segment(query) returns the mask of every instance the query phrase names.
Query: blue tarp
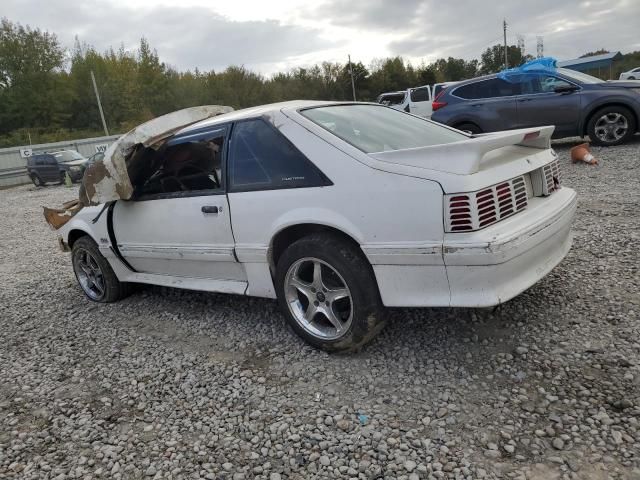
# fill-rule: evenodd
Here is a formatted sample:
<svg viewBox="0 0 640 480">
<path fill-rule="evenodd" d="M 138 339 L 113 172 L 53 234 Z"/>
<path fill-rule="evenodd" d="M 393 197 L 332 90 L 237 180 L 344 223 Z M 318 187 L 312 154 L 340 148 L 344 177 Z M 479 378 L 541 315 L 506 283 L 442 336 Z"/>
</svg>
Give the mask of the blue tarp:
<svg viewBox="0 0 640 480">
<path fill-rule="evenodd" d="M 501 79 L 508 82 L 516 82 L 524 75 L 535 73 L 550 73 L 555 72 L 557 65 L 556 59 L 552 57 L 543 57 L 529 61 L 518 67 L 502 70 L 497 76 Z"/>
</svg>

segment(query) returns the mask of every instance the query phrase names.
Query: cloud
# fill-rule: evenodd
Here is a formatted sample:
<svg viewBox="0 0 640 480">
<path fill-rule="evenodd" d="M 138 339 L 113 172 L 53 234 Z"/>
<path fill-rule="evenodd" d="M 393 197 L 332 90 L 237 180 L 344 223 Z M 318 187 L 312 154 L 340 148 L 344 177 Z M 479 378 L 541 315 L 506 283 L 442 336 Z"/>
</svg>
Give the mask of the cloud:
<svg viewBox="0 0 640 480">
<path fill-rule="evenodd" d="M 65 46 L 72 47 L 76 34 L 80 41 L 92 45 L 100 52 L 112 47 L 118 48 L 122 45 L 127 49 L 136 49 L 142 36 L 147 38 L 152 47 L 157 49 L 161 60 L 180 69 L 223 69 L 229 65 L 262 66 L 262 70 L 269 70 L 269 64 L 291 60 L 301 55 L 333 46 L 331 42 L 321 38 L 318 30 L 310 27 L 284 24 L 276 20 L 252 21 L 235 21 L 217 14 L 204 7 L 178 7 L 160 6 L 135 8 L 97 0 L 71 3 L 64 0 L 4 0 L 2 14 L 11 20 L 54 32 Z"/>
<path fill-rule="evenodd" d="M 143 35 L 157 51 L 161 60 L 179 69 L 222 69 L 229 65 L 241 65 L 268 74 L 283 68 L 290 68 L 320 61 L 344 61 L 350 52 L 354 60 L 367 63 L 376 58 L 398 54 L 416 63 L 451 56 L 468 59 L 478 58 L 486 48 L 502 41 L 502 19 L 508 20 L 508 43 L 516 44 L 516 33 L 524 36 L 528 53 L 535 53 L 537 35 L 544 35 L 545 53 L 565 60 L 601 48 L 626 52 L 640 49 L 637 23 L 640 16 L 640 0 L 540 0 L 533 2 L 481 2 L 477 0 L 394 0 L 320 0 L 300 6 L 295 0 L 265 5 L 264 0 L 237 0 L 225 5 L 226 17 L 214 12 L 216 2 L 204 0 L 183 0 L 176 6 L 167 6 L 168 0 L 88 0 L 72 2 L 68 0 L 3 0 L 2 14 L 11 20 L 55 32 L 65 46 L 72 47 L 75 36 L 102 51 L 112 46 L 136 49 Z M 258 20 L 265 11 L 268 18 Z"/>
<path fill-rule="evenodd" d="M 387 45 L 388 54 L 431 60 L 441 57 L 452 56 L 469 59 L 478 58 L 486 48 L 502 41 L 502 21 L 506 18 L 508 25 L 508 44 L 517 44 L 516 35 L 524 35 L 528 53 L 536 54 L 536 36 L 543 35 L 547 53 L 562 58 L 571 58 L 599 48 L 614 50 L 630 51 L 640 46 L 637 30 L 640 13 L 640 2 L 636 0 L 569 0 L 562 2 L 555 0 L 539 0 L 535 2 L 504 2 L 499 4 L 474 0 L 459 0 L 449 3 L 438 0 L 403 0 L 392 3 L 381 0 L 328 0 L 314 10 L 334 25 L 369 31 L 392 36 Z"/>
</svg>

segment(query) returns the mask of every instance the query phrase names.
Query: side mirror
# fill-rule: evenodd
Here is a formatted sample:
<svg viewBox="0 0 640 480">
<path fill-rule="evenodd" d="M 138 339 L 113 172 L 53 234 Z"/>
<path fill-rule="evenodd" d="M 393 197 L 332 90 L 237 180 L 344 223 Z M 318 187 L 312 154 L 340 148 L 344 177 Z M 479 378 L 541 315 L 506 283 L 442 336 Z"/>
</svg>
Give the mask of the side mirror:
<svg viewBox="0 0 640 480">
<path fill-rule="evenodd" d="M 562 85 L 564 86 L 559 86 L 554 88 L 554 92 L 556 93 L 565 94 L 569 94 L 574 92 L 578 90 L 580 88 L 579 87 L 572 85 Z"/>
</svg>

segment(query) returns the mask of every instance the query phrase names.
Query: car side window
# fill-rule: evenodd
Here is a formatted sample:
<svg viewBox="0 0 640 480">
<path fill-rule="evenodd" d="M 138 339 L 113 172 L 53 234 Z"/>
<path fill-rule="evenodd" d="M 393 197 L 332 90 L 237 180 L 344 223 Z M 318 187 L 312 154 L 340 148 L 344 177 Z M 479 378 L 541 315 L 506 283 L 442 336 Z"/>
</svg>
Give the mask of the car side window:
<svg viewBox="0 0 640 480">
<path fill-rule="evenodd" d="M 411 90 L 410 97 L 412 102 L 422 102 L 429 101 L 429 92 L 428 88 L 424 87 L 426 88 L 418 88 Z"/>
<path fill-rule="evenodd" d="M 223 188 L 223 181 L 222 160 L 227 128 L 221 128 L 216 130 L 189 134 L 171 139 L 165 146 L 156 152 L 149 152 L 149 158 L 144 163 L 144 171 L 136 172 L 132 181 L 134 185 L 134 198 L 144 199 L 145 196 L 171 194 L 178 197 L 180 193 L 191 196 L 198 192 L 208 193 Z"/>
<path fill-rule="evenodd" d="M 230 142 L 229 157 L 229 182 L 231 191 L 261 190 L 321 186 L 329 184 L 325 176 L 291 143 L 277 129 L 260 119 L 239 122 L 234 126 Z"/>
<path fill-rule="evenodd" d="M 403 93 L 399 93 L 401 94 L 392 94 L 384 96 L 381 97 L 381 101 L 379 103 L 389 106 L 394 105 L 399 105 L 403 103 L 405 99 L 405 94 Z"/>
<path fill-rule="evenodd" d="M 453 93 L 455 95 L 461 98 L 468 99 L 478 99 L 502 97 L 516 95 L 516 88 L 514 83 L 503 80 L 499 78 L 492 78 L 494 79 L 483 80 L 458 87 Z"/>
<path fill-rule="evenodd" d="M 556 88 L 563 87 L 572 87 L 572 84 L 560 78 L 548 75 L 540 75 L 540 87 L 542 93 L 553 93 Z"/>
</svg>

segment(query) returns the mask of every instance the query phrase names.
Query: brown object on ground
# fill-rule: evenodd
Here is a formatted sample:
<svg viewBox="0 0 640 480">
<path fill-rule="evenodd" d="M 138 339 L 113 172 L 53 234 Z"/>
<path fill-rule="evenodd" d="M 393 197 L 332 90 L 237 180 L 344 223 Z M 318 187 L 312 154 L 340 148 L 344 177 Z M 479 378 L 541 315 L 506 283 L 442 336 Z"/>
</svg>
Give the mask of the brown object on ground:
<svg viewBox="0 0 640 480">
<path fill-rule="evenodd" d="M 598 165 L 598 160 L 591 154 L 588 143 L 583 143 L 573 147 L 570 151 L 572 163 L 576 163 L 581 161 L 586 163 L 590 165 Z"/>
</svg>

